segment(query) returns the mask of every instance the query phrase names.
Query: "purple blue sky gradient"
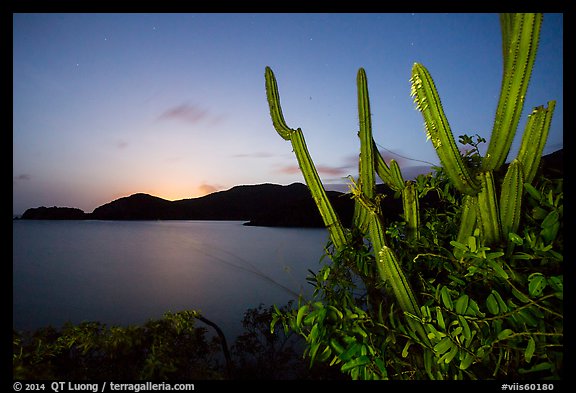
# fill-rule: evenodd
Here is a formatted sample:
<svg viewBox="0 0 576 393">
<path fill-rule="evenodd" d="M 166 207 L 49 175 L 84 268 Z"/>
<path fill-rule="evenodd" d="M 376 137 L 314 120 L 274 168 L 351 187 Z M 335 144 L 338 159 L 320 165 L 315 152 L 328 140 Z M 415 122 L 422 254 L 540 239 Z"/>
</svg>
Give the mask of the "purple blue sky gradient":
<svg viewBox="0 0 576 393">
<path fill-rule="evenodd" d="M 500 24 L 498 14 L 300 14 L 128 14 L 13 14 L 13 213 L 20 214 L 32 206 L 74 206 L 88 212 L 109 201 L 141 191 L 170 200 L 196 197 L 242 184 L 303 182 L 290 143 L 281 139 L 272 126 L 265 94 L 264 69 L 270 65 L 277 78 L 285 119 L 292 128 L 302 128 L 313 159 L 327 188 L 348 183 L 347 175 L 356 176 L 359 148 L 355 74 L 361 66 L 367 71 L 374 137 L 386 159 L 397 159 L 406 178 L 439 161 L 410 95 L 409 78 L 414 61 L 427 67 L 435 81 L 454 135 L 477 134 L 489 139 L 500 87 L 502 67 Z M 515 156 L 527 116 L 533 107 L 557 100 L 556 108 L 545 154 L 563 148 L 563 14 L 545 14 L 538 54 L 517 135 L 509 157 Z"/>
</svg>

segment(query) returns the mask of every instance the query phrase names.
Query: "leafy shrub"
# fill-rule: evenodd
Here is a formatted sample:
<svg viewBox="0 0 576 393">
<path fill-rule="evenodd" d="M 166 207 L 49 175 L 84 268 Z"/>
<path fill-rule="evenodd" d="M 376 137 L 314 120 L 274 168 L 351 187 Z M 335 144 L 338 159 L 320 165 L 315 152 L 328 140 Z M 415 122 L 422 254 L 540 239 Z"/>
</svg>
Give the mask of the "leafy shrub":
<svg viewBox="0 0 576 393">
<path fill-rule="evenodd" d="M 330 242 L 326 249 L 330 261 L 308 279 L 315 288 L 313 299 L 303 300 L 288 312 L 275 311 L 272 327 L 279 323 L 288 331 L 293 330 L 306 339 L 305 352 L 311 363 L 323 362 L 356 379 L 485 379 L 504 378 L 516 380 L 539 378 L 561 378 L 563 367 L 563 240 L 562 233 L 563 201 L 562 180 L 539 177 L 534 187 L 526 187 L 527 202 L 522 211 L 522 233 L 509 235 L 515 247 L 512 252 L 505 242 L 502 247 L 493 249 L 483 246 L 477 230 L 464 244 L 455 241 L 458 231 L 459 216 L 462 212 L 462 201 L 439 167 L 434 173 L 420 176 L 416 181 L 420 197 L 432 191 L 440 197 L 439 207 L 428 207 L 424 212 L 420 239 L 408 239 L 405 222 L 387 222 L 387 233 L 406 269 L 407 278 L 421 300 L 421 316 L 407 315 L 423 325 L 431 344 L 426 343 L 406 326 L 405 314 L 388 294 L 388 284 L 374 279 L 375 261 L 369 240 L 361 245 L 349 246 L 337 252 Z"/>
</svg>

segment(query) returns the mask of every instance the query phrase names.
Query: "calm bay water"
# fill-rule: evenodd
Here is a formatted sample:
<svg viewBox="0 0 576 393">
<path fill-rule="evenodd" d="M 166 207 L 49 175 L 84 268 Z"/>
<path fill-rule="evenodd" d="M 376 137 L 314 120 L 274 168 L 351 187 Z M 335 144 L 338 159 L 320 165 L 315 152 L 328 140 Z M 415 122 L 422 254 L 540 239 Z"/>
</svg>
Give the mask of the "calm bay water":
<svg viewBox="0 0 576 393">
<path fill-rule="evenodd" d="M 230 340 L 242 332 L 241 321 L 245 311 L 262 303 L 267 307 L 273 304 L 282 305 L 301 294 L 310 295 L 313 288 L 305 281 L 310 269 L 317 272 L 328 237 L 327 230 L 320 229 L 246 227 L 236 221 L 52 221 L 17 220 L 13 222 L 13 327 L 18 330 L 29 330 L 48 325 L 59 327 L 65 322 L 99 321 L 111 326 L 143 323 L 150 319 L 160 318 L 164 312 L 191 309 L 200 310 L 205 317 L 218 324 Z"/>
</svg>

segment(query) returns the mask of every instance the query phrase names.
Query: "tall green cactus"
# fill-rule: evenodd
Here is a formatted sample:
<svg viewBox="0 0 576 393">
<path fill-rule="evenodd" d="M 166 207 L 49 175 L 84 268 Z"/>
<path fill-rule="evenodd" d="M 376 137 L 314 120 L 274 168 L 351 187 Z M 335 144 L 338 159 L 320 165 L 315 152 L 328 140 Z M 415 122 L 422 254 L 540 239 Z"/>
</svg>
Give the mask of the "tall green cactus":
<svg viewBox="0 0 576 393">
<path fill-rule="evenodd" d="M 346 242 L 346 238 L 343 227 L 328 198 L 315 166 L 309 154 L 301 129 L 292 129 L 287 126 L 281 109 L 277 83 L 274 74 L 270 68 L 266 67 L 265 77 L 266 83 L 266 92 L 273 124 L 277 132 L 283 139 L 291 141 L 293 149 L 298 161 L 301 171 L 310 190 L 313 198 L 318 207 L 320 213 L 334 243 L 337 248 L 342 248 Z"/>
<path fill-rule="evenodd" d="M 508 233 L 517 228 L 518 215 L 505 208 L 504 214 L 500 214 L 493 177 L 493 173 L 503 165 L 511 146 L 523 107 L 526 93 L 537 51 L 539 35 L 543 17 L 541 14 L 504 14 L 500 16 L 504 62 L 500 95 L 489 145 L 476 178 L 470 169 L 465 166 L 457 149 L 437 91 L 429 72 L 419 63 L 414 64 L 411 77 L 412 93 L 417 107 L 423 115 L 428 136 L 432 139 L 433 145 L 448 176 L 457 189 L 466 195 L 468 199 L 464 205 L 460 229 L 457 241 L 464 243 L 476 227 L 480 228 L 484 242 L 491 244 L 508 239 Z M 551 100 L 547 109 L 541 106 L 535 109 L 529 117 L 517 159 L 521 168 L 510 168 L 514 171 L 524 171 L 524 182 L 531 182 L 536 172 L 548 133 L 555 103 Z M 519 211 L 522 197 L 522 188 L 517 186 L 517 181 L 511 180 L 518 175 L 510 174 L 509 180 L 504 183 L 500 201 L 514 206 L 514 212 Z M 475 209 L 475 213 L 470 212 L 471 207 Z"/>
<path fill-rule="evenodd" d="M 548 108 L 537 107 L 529 117 L 518 156 L 510 165 L 501 186 L 499 199 L 493 173 L 503 165 L 506 159 L 517 127 L 536 54 L 542 18 L 541 14 L 504 14 L 500 16 L 504 65 L 501 91 L 488 150 L 477 173 L 467 167 L 458 149 L 431 75 L 423 65 L 415 63 L 412 70 L 411 83 L 411 94 L 425 121 L 425 127 L 449 179 L 463 195 L 463 208 L 457 241 L 463 243 L 478 228 L 485 244 L 497 243 L 508 238 L 508 234 L 517 230 L 524 183 L 530 183 L 535 175 L 546 140 L 555 104 L 550 100 Z M 430 342 L 420 321 L 422 316 L 418 301 L 392 249 L 388 246 L 382 219 L 379 196 L 375 194 L 376 173 L 391 189 L 401 193 L 405 218 L 410 238 L 418 239 L 419 217 L 418 196 L 413 183 L 404 180 L 397 162 L 391 159 L 389 167 L 378 151 L 372 135 L 369 98 L 365 71 L 361 67 L 357 76 L 360 150 L 358 180 L 352 184 L 351 190 L 355 200 L 354 226 L 371 241 L 380 279 L 389 284 L 400 307 L 416 318 L 407 318 L 407 322 L 426 346 Z M 302 131 L 287 126 L 282 113 L 276 79 L 271 69 L 267 66 L 265 74 L 267 98 L 274 127 L 281 137 L 290 141 L 305 179 L 335 246 L 339 250 L 343 249 L 349 240 L 347 233 L 330 203 L 307 149 Z"/>
<path fill-rule="evenodd" d="M 417 236 L 419 219 L 418 204 L 413 187 L 408 187 L 402 177 L 399 166 L 393 160 L 389 168 L 377 150 L 372 135 L 369 98 L 365 71 L 361 67 L 357 76 L 359 121 L 360 129 L 359 134 L 360 141 L 359 178 L 352 191 L 355 196 L 355 211 L 353 225 L 371 239 L 380 279 L 389 283 L 400 305 L 404 311 L 416 316 L 421 314 L 414 294 L 397 260 L 386 244 L 385 231 L 381 219 L 379 200 L 375 194 L 375 173 L 382 173 L 382 178 L 393 188 L 402 192 L 404 205 L 410 213 L 405 214 L 412 236 Z M 323 187 L 305 144 L 301 129 L 291 129 L 285 123 L 281 109 L 276 79 L 271 69 L 267 66 L 265 74 L 267 97 L 273 124 L 277 132 L 286 140 L 290 140 L 307 184 L 328 229 L 332 240 L 337 249 L 342 249 L 346 243 L 346 235 L 343 228 L 327 198 Z M 426 343 L 428 339 L 421 324 L 413 319 L 408 319 L 408 323 Z"/>
</svg>

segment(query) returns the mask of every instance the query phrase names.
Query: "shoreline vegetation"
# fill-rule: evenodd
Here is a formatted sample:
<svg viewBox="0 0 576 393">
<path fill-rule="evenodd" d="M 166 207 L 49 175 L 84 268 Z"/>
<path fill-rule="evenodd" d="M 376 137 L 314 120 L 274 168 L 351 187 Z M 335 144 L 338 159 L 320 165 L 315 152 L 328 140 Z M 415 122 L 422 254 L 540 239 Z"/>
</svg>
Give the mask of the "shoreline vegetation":
<svg viewBox="0 0 576 393">
<path fill-rule="evenodd" d="M 321 365 L 310 366 L 309 362 L 302 357 L 303 339 L 295 334 L 277 329 L 271 333 L 270 326 L 275 305 L 266 308 L 262 302 L 258 307 L 246 310 L 242 322 L 244 331 L 229 345 L 224 334 L 217 324 L 193 310 L 165 313 L 162 318 L 149 320 L 142 324 L 108 326 L 98 321 L 87 321 L 76 324 L 66 323 L 58 330 L 51 325 L 33 330 L 13 330 L 13 380 L 132 380 L 137 381 L 154 380 L 350 380 L 337 369 Z M 280 309 L 287 311 L 293 305 L 291 301 Z"/>
</svg>

